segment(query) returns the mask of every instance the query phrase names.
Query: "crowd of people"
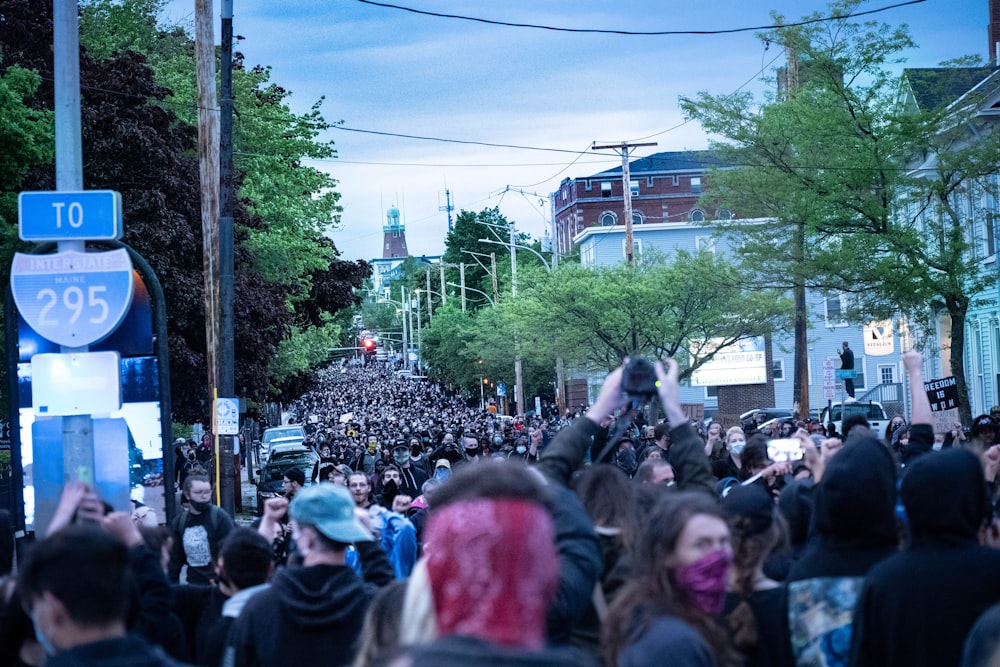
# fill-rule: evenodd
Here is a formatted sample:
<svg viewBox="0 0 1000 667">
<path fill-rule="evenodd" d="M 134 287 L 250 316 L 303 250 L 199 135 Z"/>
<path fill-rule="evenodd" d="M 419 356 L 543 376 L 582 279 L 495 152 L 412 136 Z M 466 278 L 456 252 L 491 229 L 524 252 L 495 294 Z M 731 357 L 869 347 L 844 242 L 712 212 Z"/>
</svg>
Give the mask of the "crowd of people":
<svg viewBox="0 0 1000 667">
<path fill-rule="evenodd" d="M 286 469 L 282 495 L 267 499 L 257 522 L 240 526 L 211 502 L 211 479 L 195 470 L 182 479 L 182 509 L 169 526 L 146 526 L 130 512 L 110 509 L 84 484 L 69 484 L 46 536 L 32 544 L 23 563 L 0 586 L 0 664 L 272 666 L 575 665 L 716 667 L 909 665 L 983 667 L 1000 663 L 1000 522 L 994 519 L 1000 456 L 995 418 L 983 414 L 970 430 L 934 435 L 919 353 L 902 356 L 911 386 L 909 423 L 899 416 L 879 435 L 860 416 L 846 418 L 838 434 L 809 421 L 695 423 L 682 411 L 676 362 L 655 365 L 655 395 L 624 393 L 622 367 L 608 375 L 595 402 L 580 414 L 507 418 L 425 381 L 404 380 L 383 367 L 332 368 L 291 408 L 290 421 L 304 424 L 319 460 L 311 470 Z"/>
</svg>

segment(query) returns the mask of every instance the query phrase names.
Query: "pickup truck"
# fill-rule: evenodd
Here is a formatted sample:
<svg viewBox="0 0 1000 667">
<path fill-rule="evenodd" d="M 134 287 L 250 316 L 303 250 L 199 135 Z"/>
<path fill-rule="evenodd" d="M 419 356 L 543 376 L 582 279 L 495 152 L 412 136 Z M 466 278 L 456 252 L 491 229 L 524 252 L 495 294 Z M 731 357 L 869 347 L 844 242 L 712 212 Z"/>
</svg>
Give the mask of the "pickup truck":
<svg viewBox="0 0 1000 667">
<path fill-rule="evenodd" d="M 864 415 L 867 419 L 875 437 L 881 438 L 889 421 L 887 414 L 881 403 L 875 402 L 847 402 L 842 404 L 838 402 L 832 403 L 829 409 L 824 407 L 820 414 L 820 421 L 825 427 L 832 422 L 835 426 L 837 432 L 843 435 L 842 428 L 843 418 L 858 414 Z"/>
</svg>

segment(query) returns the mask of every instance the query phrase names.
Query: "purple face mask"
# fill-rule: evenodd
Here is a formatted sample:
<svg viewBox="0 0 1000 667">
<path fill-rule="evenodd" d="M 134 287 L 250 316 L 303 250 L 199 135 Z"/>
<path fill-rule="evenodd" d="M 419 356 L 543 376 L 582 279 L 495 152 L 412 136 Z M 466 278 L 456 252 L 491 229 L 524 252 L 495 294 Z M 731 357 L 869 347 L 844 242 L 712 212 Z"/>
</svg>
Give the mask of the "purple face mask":
<svg viewBox="0 0 1000 667">
<path fill-rule="evenodd" d="M 732 555 L 723 549 L 710 553 L 693 563 L 675 568 L 673 572 L 673 580 L 676 585 L 699 610 L 708 615 L 718 615 L 723 611 L 724 607 L 728 570 L 732 561 Z"/>
</svg>

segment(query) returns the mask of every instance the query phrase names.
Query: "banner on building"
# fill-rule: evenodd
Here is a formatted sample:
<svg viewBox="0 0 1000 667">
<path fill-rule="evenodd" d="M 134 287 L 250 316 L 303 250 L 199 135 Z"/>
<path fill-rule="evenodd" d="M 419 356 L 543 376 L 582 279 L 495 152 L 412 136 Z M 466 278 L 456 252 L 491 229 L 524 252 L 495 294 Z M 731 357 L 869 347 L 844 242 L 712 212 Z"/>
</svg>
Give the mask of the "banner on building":
<svg viewBox="0 0 1000 667">
<path fill-rule="evenodd" d="M 727 346 L 720 346 L 722 339 L 711 339 L 701 350 L 701 356 L 716 348 L 715 356 L 690 375 L 691 386 L 723 386 L 730 385 L 763 384 L 767 382 L 765 340 L 762 336 L 742 340 Z"/>
<path fill-rule="evenodd" d="M 893 354 L 895 350 L 893 322 L 890 320 L 867 323 L 864 327 L 864 353 L 869 356 L 884 356 Z"/>
</svg>

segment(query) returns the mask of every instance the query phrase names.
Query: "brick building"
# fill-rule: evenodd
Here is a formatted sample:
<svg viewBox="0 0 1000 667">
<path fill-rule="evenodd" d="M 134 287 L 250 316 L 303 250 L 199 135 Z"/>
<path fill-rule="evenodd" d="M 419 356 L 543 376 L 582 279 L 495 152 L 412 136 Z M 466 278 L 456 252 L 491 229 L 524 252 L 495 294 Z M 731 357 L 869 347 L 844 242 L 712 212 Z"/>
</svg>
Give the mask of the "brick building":
<svg viewBox="0 0 1000 667">
<path fill-rule="evenodd" d="M 698 222 L 709 219 L 729 218 L 733 215 L 728 211 L 708 211 L 698 206 L 708 169 L 721 166 L 718 160 L 705 151 L 659 153 L 630 162 L 630 182 L 633 224 Z M 559 190 L 551 195 L 555 225 L 557 250 L 561 255 L 572 251 L 574 237 L 588 227 L 624 224 L 622 219 L 624 208 L 622 170 L 620 166 L 594 175 L 575 179 L 566 178 L 560 183 Z"/>
</svg>

